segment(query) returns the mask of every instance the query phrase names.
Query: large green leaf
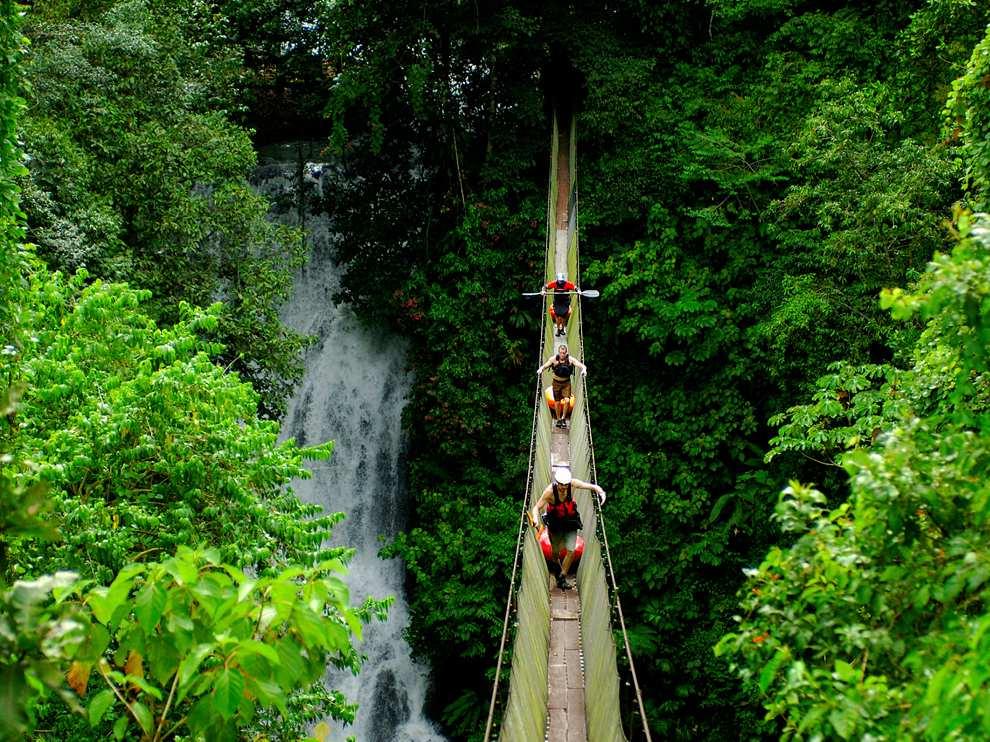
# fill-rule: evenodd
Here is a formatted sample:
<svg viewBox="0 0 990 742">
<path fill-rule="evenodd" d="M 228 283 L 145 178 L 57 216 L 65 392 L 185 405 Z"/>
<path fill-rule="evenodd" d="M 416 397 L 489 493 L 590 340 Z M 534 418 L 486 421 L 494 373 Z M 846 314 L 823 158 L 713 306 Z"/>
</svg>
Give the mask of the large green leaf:
<svg viewBox="0 0 990 742">
<path fill-rule="evenodd" d="M 145 633 L 150 634 L 158 623 L 164 611 L 167 600 L 167 593 L 164 587 L 157 582 L 150 581 L 145 584 L 144 588 L 137 593 L 134 603 L 134 610 Z"/>
<path fill-rule="evenodd" d="M 112 690 L 107 689 L 95 694 L 90 700 L 88 707 L 88 717 L 90 725 L 94 727 L 101 721 L 105 713 L 115 703 L 115 697 Z"/>
<path fill-rule="evenodd" d="M 214 681 L 212 694 L 216 710 L 223 718 L 228 719 L 234 716 L 242 700 L 244 687 L 244 678 L 237 669 L 225 668 L 217 673 Z"/>
</svg>

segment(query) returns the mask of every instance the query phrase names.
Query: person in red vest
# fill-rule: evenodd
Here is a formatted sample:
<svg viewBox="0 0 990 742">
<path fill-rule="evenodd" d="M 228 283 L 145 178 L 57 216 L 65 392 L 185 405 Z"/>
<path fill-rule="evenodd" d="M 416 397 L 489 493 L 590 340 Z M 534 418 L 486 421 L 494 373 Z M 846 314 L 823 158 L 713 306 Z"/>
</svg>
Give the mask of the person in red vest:
<svg viewBox="0 0 990 742">
<path fill-rule="evenodd" d="M 558 273 L 554 280 L 548 282 L 541 291 L 544 295 L 549 291 L 554 295 L 549 311 L 550 316 L 556 325 L 555 336 L 561 336 L 565 334 L 566 323 L 571 315 L 571 299 L 572 293 L 578 290 L 575 284 L 567 280 L 565 273 Z"/>
<path fill-rule="evenodd" d="M 573 496 L 573 488 L 595 490 L 603 503 L 606 492 L 598 485 L 572 478 L 569 465 L 554 465 L 552 479 L 533 508 L 533 522 L 543 522 L 548 529 L 552 552 L 560 567 L 560 572 L 556 579 L 557 586 L 565 591 L 573 586 L 567 579 L 568 571 L 573 560 L 573 552 L 577 542 L 577 532 L 583 526 Z M 561 550 L 565 550 L 565 557 L 561 561 L 560 556 Z"/>
</svg>

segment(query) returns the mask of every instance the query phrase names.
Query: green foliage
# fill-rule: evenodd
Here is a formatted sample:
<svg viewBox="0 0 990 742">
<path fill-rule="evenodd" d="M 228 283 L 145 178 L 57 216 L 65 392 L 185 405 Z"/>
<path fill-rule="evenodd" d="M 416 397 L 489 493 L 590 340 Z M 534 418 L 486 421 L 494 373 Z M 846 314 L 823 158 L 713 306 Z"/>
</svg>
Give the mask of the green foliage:
<svg viewBox="0 0 990 742">
<path fill-rule="evenodd" d="M 324 738 L 330 731 L 323 718 L 351 722 L 356 708 L 321 683 L 327 662 L 356 671 L 362 660 L 351 643 L 367 620 L 384 619 L 390 601 L 369 598 L 361 608 L 351 606 L 342 576 L 348 549 L 322 547 L 339 515 L 326 516 L 295 498 L 286 484 L 306 474 L 302 460 L 330 456 L 331 443 L 305 449 L 277 441 L 277 425 L 257 418 L 258 395 L 250 386 L 209 360 L 224 348 L 210 339 L 228 312 L 218 303 L 203 311 L 180 302 L 172 325 L 161 330 L 146 312 L 150 292 L 95 280 L 82 268 L 69 280 L 47 271 L 20 243 L 24 233 L 15 178 L 25 174 L 14 139 L 21 40 L 15 5 L 4 0 L 0 7 L 0 130 L 0 323 L 3 335 L 0 393 L 0 739 L 25 739 L 39 725 L 57 739 L 235 739 L 265 734 L 268 739 L 300 739 L 312 728 Z M 63 65 L 83 77 L 94 68 L 68 64 L 83 47 L 94 65 L 108 49 L 134 52 L 117 58 L 116 81 L 124 87 L 140 82 L 141 71 L 121 69 L 151 59 L 139 26 L 148 20 L 145 4 L 117 5 L 106 30 L 82 25 L 80 37 L 62 36 Z M 237 298 L 260 301 L 255 312 L 242 300 L 243 328 L 274 313 L 259 297 L 278 297 L 287 285 L 282 263 L 246 262 L 240 269 L 258 285 Z M 93 256 L 114 260 L 115 214 L 97 209 L 95 222 L 65 220 L 69 232 L 87 224 L 95 237 L 108 239 Z M 222 186 L 208 196 L 237 210 L 263 214 L 263 204 Z M 89 108 L 126 130 L 137 110 L 114 122 L 93 88 Z M 175 65 L 201 66 L 203 47 L 175 51 Z M 86 175 L 85 149 L 62 175 Z M 161 81 L 171 70 L 148 67 L 144 82 Z M 177 30 L 164 23 L 155 29 L 163 43 Z M 285 348 L 268 335 L 252 347 Z M 191 74 L 185 94 L 204 97 Z M 86 18 L 92 8 L 72 5 L 71 12 Z M 194 552 L 185 545 L 202 543 L 215 548 Z M 110 84 L 112 76 L 95 73 L 98 84 Z M 86 109 L 75 120 L 60 123 L 85 125 Z M 53 7 L 38 3 L 38 17 Z M 63 571 L 68 564 L 85 574 Z"/>
<path fill-rule="evenodd" d="M 990 387 L 986 374 L 990 337 L 989 228 L 966 212 L 957 212 L 958 242 L 951 255 L 937 254 L 915 288 L 884 290 L 880 304 L 899 320 L 919 318 L 926 323 L 913 348 L 913 365 L 906 370 L 838 368 L 839 373 L 820 380 L 816 404 L 791 409 L 774 451 L 834 449 L 848 432 L 856 449 L 841 458 L 850 476 L 848 501 L 831 508 L 823 492 L 793 482 L 782 494 L 775 513 L 783 530 L 797 539 L 791 548 L 772 547 L 757 569 L 749 569 L 737 631 L 724 635 L 715 652 L 729 657 L 741 677 L 760 691 L 768 717 L 783 720 L 785 738 L 898 739 L 977 739 L 990 732 L 988 665 L 990 661 L 988 602 L 990 595 L 987 464 L 990 459 Z M 868 377 L 887 377 L 878 393 Z M 868 440 L 862 432 L 876 425 Z M 836 401 L 836 387 L 846 394 Z"/>
<path fill-rule="evenodd" d="M 967 189 L 978 208 L 985 208 L 990 190 L 990 89 L 987 85 L 987 77 L 990 73 L 990 30 L 982 41 L 974 48 L 964 74 L 955 80 L 946 107 L 946 113 L 951 133 L 950 138 L 960 140 L 962 153 L 967 165 Z"/>
<path fill-rule="evenodd" d="M 3 736 L 21 735 L 41 719 L 75 739 L 125 737 L 131 724 L 144 739 L 167 739 L 183 733 L 217 739 L 237 739 L 246 728 L 265 729 L 273 740 L 302 734 L 317 714 L 349 722 L 356 710 L 339 694 L 321 688 L 326 662 L 357 671 L 361 659 L 350 643 L 363 621 L 384 617 L 389 601 L 369 599 L 361 609 L 351 607 L 341 574 L 349 549 L 322 547 L 339 515 L 319 516 L 319 507 L 301 504 L 285 486 L 291 479 L 306 476 L 302 458 L 327 458 L 331 443 L 300 450 L 291 441 L 277 445 L 277 424 L 255 418 L 257 395 L 247 383 L 209 362 L 213 343 L 200 337 L 217 322 L 218 305 L 204 312 L 184 307 L 181 321 L 162 331 L 139 309 L 148 292 L 96 281 L 87 286 L 85 270 L 68 281 L 37 266 L 32 276 L 23 374 L 28 388 L 15 412 L 13 460 L 37 462 L 4 472 L 2 493 L 26 491 L 40 503 L 41 484 L 58 527 L 58 540 L 41 545 L 30 512 L 5 514 L 6 571 L 14 576 L 39 574 L 70 563 L 90 580 L 67 574 L 18 581 L 0 595 L 0 672 L 5 680 Z M 66 685 L 85 698 L 90 730 L 44 700 L 54 691 L 75 711 L 84 711 Z M 97 672 L 107 688 L 86 695 L 89 676 Z M 199 555 L 184 546 L 199 542 L 215 547 Z M 140 563 L 148 555 L 174 553 L 159 563 Z"/>
<path fill-rule="evenodd" d="M 361 634 L 360 620 L 348 605 L 348 590 L 339 577 L 344 567 L 335 560 L 309 569 L 293 568 L 270 578 L 253 579 L 220 561 L 217 553 L 196 554 L 180 548 L 175 557 L 162 563 L 124 569 L 107 588 L 94 588 L 81 595 L 99 625 L 105 628 L 113 641 L 112 662 L 101 658 L 92 668 L 82 659 L 74 666 L 80 676 L 95 668 L 112 693 L 108 698 L 105 690 L 90 697 L 89 724 L 97 726 L 108 702 L 126 704 L 126 711 L 147 737 L 163 738 L 165 731 L 215 739 L 236 739 L 237 729 L 253 721 L 257 710 L 274 707 L 287 716 L 286 695 L 290 689 L 307 687 L 321 678 L 328 662 L 356 669 L 360 663 L 348 637 Z M 85 682 L 78 683 L 76 691 L 84 690 Z"/>
<path fill-rule="evenodd" d="M 214 5 L 229 27 L 228 36 L 242 53 L 244 64 L 239 80 L 242 90 L 237 99 L 248 108 L 244 115 L 257 132 L 257 140 L 264 142 L 325 136 L 328 128 L 323 116 L 331 70 L 316 50 L 320 48 L 320 26 L 317 21 L 319 5 L 308 0 L 229 0 Z"/>
<path fill-rule="evenodd" d="M 832 481 L 842 470 L 786 455 L 762 464 L 769 431 L 761 421 L 805 398 L 811 381 L 841 359 L 847 361 L 813 410 L 794 410 L 794 428 L 781 430 L 775 452 L 800 451 L 826 463 L 857 435 L 869 443 L 877 417 L 886 414 L 877 397 L 882 383 L 866 379 L 852 410 L 834 409 L 841 386 L 880 369 L 913 334 L 895 329 L 875 304 L 880 288 L 915 278 L 930 254 L 947 242 L 940 223 L 957 193 L 953 179 L 962 171 L 938 136 L 938 114 L 948 82 L 970 52 L 954 42 L 973 38 L 986 16 L 961 18 L 936 70 L 914 44 L 937 45 L 946 28 L 912 15 L 910 33 L 893 17 L 908 19 L 908 8 L 867 9 L 854 3 L 802 5 L 796 12 L 735 22 L 745 15 L 786 9 L 785 4 L 733 3 L 742 12 L 732 18 L 717 11 L 703 29 L 683 22 L 672 9 L 664 20 L 686 30 L 682 45 L 667 39 L 657 23 L 643 32 L 675 52 L 649 66 L 650 53 L 631 43 L 590 44 L 577 57 L 590 86 L 578 122 L 586 285 L 601 286 L 605 300 L 584 315 L 590 362 L 609 382 L 594 395 L 598 471 L 622 472 L 609 505 L 610 541 L 621 572 L 635 574 L 632 620 L 665 637 L 637 666 L 651 692 L 653 725 L 657 735 L 687 739 L 773 734 L 773 726 L 760 724 L 748 690 L 741 693 L 730 675 L 707 661 L 707 642 L 727 631 L 739 567 L 759 559 L 778 538 L 767 493 L 783 485 L 784 467 Z M 801 439 L 805 428 L 822 437 L 816 447 Z M 698 708 L 706 708 L 704 728 L 696 726 Z"/>
<path fill-rule="evenodd" d="M 853 367 L 841 361 L 828 367 L 831 373 L 817 379 L 814 401 L 810 404 L 791 407 L 786 412 L 771 417 L 768 424 L 779 426 L 777 435 L 770 440 L 771 449 L 765 458 L 769 461 L 785 452 L 798 451 L 807 456 L 824 454 L 831 459 L 844 450 L 871 445 L 886 425 L 899 414 L 895 411 L 903 398 L 899 391 L 901 376 L 893 367 L 882 365 L 868 365 Z M 832 460 L 827 463 L 839 466 Z"/>
<path fill-rule="evenodd" d="M 900 106 L 894 82 L 863 85 L 848 79 L 822 82 L 818 89 L 821 99 L 801 129 L 790 151 L 797 181 L 772 206 L 773 223 L 767 229 L 782 253 L 771 274 L 780 286 L 761 285 L 776 305 L 755 332 L 771 348 L 774 373 L 792 375 L 794 360 L 803 359 L 808 334 L 822 334 L 826 353 L 837 347 L 849 346 L 855 359 L 868 344 L 891 344 L 891 327 L 872 301 L 887 281 L 907 278 L 945 241 L 940 214 L 959 172 L 942 147 L 912 140 L 910 131 L 917 126 Z M 785 274 L 783 282 L 773 275 L 779 270 Z"/>
<path fill-rule="evenodd" d="M 46 505 L 41 487 L 19 484 L 14 477 L 15 460 L 10 451 L 13 435 L 12 422 L 22 393 L 21 366 L 26 319 L 24 301 L 27 291 L 28 257 L 21 245 L 24 229 L 15 180 L 26 172 L 21 162 L 22 154 L 15 141 L 16 120 L 25 103 L 19 94 L 19 64 L 25 39 L 21 36 L 18 8 L 13 2 L 5 1 L 0 6 L 0 53 L 8 62 L 0 72 L 0 286 L 4 287 L 0 300 L 0 439 L 0 585 L 5 585 L 4 575 L 7 567 L 7 534 L 19 533 L 42 537 L 51 534 L 51 528 L 41 518 Z"/>
<path fill-rule="evenodd" d="M 399 536 L 391 552 L 402 556 L 415 589 L 411 603 L 413 621 L 409 634 L 414 647 L 448 668 L 476 666 L 477 661 L 489 661 L 500 634 L 499 618 L 515 543 L 515 530 L 505 526 L 517 522 L 527 449 L 519 434 L 529 430 L 531 412 L 526 392 L 532 371 L 526 362 L 524 336 L 535 329 L 524 315 L 534 309 L 520 304 L 515 290 L 534 274 L 530 261 L 507 267 L 502 243 L 526 238 L 526 222 L 509 214 L 496 194 L 470 207 L 459 235 L 465 248 L 439 263 L 415 277 L 425 284 L 418 296 L 423 319 L 402 318 L 419 342 L 412 354 L 414 367 L 430 373 L 432 382 L 417 389 L 409 418 L 415 435 L 409 479 L 416 495 L 416 515 L 412 529 Z M 465 735 L 467 720 L 458 710 L 457 698 L 469 689 L 461 685 L 454 696 L 445 700 L 443 714 L 456 719 Z M 474 670 L 470 691 L 485 698 L 487 679 Z M 501 375 L 513 379 L 515 385 L 493 395 L 493 385 Z M 495 285 L 483 279 L 498 270 L 508 279 Z M 506 323 L 493 327 L 489 317 L 506 317 Z"/>
<path fill-rule="evenodd" d="M 797 0 L 708 0 L 707 4 L 712 8 L 712 14 L 730 20 L 739 20 L 749 16 L 780 13 L 788 13 L 798 4 Z"/>
<path fill-rule="evenodd" d="M 199 337 L 217 324 L 220 306 L 201 312 L 184 306 L 181 319 L 168 329 L 159 329 L 139 308 L 147 293 L 116 284 L 95 283 L 85 288 L 85 271 L 68 281 L 41 271 L 35 276 L 33 315 L 39 319 L 31 329 L 35 340 L 23 369 L 29 387 L 18 414 L 19 455 L 39 463 L 24 481 L 44 483 L 48 488 L 62 540 L 41 552 L 28 543 L 24 550 L 14 549 L 19 574 L 41 574 L 70 563 L 85 576 L 105 581 L 139 553 L 173 552 L 180 544 L 214 544 L 225 562 L 262 569 L 287 563 L 310 564 L 321 558 L 323 541 L 339 516 L 319 516 L 319 507 L 300 503 L 284 486 L 290 479 L 307 476 L 301 460 L 329 457 L 331 443 L 300 450 L 291 441 L 277 445 L 278 425 L 254 418 L 257 396 L 250 386 L 210 362 L 215 345 Z"/>
<path fill-rule="evenodd" d="M 277 424 L 256 418 L 257 395 L 249 385 L 209 361 L 214 343 L 201 337 L 216 325 L 220 306 L 204 311 L 183 307 L 180 321 L 161 330 L 139 308 L 148 292 L 96 281 L 87 286 L 85 270 L 68 281 L 36 265 L 28 294 L 30 324 L 23 368 L 27 389 L 15 413 L 13 460 L 36 463 L 4 472 L 2 493 L 26 491 L 39 502 L 43 490 L 59 534 L 52 543 L 41 544 L 30 512 L 5 514 L 6 573 L 31 576 L 70 564 L 83 573 L 19 580 L 0 596 L 0 674 L 5 680 L 2 736 L 18 736 L 38 724 L 76 739 L 121 738 L 132 733 L 151 741 L 185 735 L 232 740 L 253 729 L 275 739 L 297 738 L 321 718 L 352 721 L 355 708 L 339 694 L 321 687 L 326 662 L 357 671 L 361 658 L 350 643 L 364 621 L 383 619 L 390 601 L 370 599 L 360 608 L 351 607 L 341 574 L 349 549 L 323 547 L 340 515 L 320 515 L 320 507 L 300 503 L 286 486 L 291 479 L 308 475 L 301 461 L 329 457 L 332 443 L 299 450 L 292 441 L 277 444 Z M 52 692 L 89 719 L 67 717 L 64 706 L 49 703 Z M 104 690 L 87 689 L 91 673 L 100 675 Z M 209 544 L 214 548 L 199 554 L 185 544 Z M 161 562 L 142 563 L 148 555 L 162 555 Z M 84 710 L 70 688 L 87 702 Z"/>
<path fill-rule="evenodd" d="M 29 704 L 30 698 L 47 688 L 55 691 L 73 709 L 81 712 L 82 708 L 76 697 L 65 685 L 65 671 L 74 655 L 90 653 L 88 621 L 81 607 L 52 605 L 50 597 L 53 590 L 65 591 L 76 579 L 76 575 L 68 572 L 60 572 L 30 581 L 20 581 L 0 593 L 0 685 L 3 689 L 0 699 L 0 739 L 22 739 L 33 725 Z"/>
<path fill-rule="evenodd" d="M 127 0 L 80 19 L 60 5 L 37 3 L 25 28 L 33 43 L 26 64 L 30 110 L 20 126 L 31 173 L 23 188 L 30 238 L 50 265 L 71 272 L 83 265 L 96 277 L 125 281 L 153 291 L 153 314 L 158 321 L 175 322 L 181 300 L 202 307 L 221 297 L 225 302 L 216 331 L 224 346 L 217 360 L 238 370 L 261 394 L 262 411 L 277 416 L 299 375 L 303 339 L 280 324 L 278 310 L 290 291 L 292 272 L 301 264 L 303 249 L 300 233 L 266 222 L 267 203 L 252 192 L 246 179 L 256 162 L 248 132 L 230 122 L 228 112 L 238 85 L 239 52 L 226 41 L 226 22 L 200 0 L 175 4 Z"/>
<path fill-rule="evenodd" d="M 887 365 L 913 344 L 916 329 L 898 330 L 875 303 L 880 288 L 916 279 L 932 253 L 949 243 L 941 224 L 958 191 L 961 163 L 938 131 L 947 91 L 984 31 L 988 9 L 964 2 L 805 3 L 756 1 L 692 3 L 445 8 L 445 13 L 393 3 L 326 7 L 320 15 L 336 73 L 328 109 L 346 167 L 361 178 L 333 204 L 346 236 L 339 257 L 350 269 L 342 294 L 373 319 L 387 318 L 410 337 L 417 380 L 409 410 L 413 529 L 396 544 L 413 578 L 411 639 L 437 666 L 451 667 L 455 655 L 491 657 L 494 644 L 482 628 L 492 579 L 466 564 L 493 528 L 509 535 L 516 507 L 489 507 L 492 497 L 515 491 L 525 466 L 527 387 L 506 351 L 534 360 L 534 308 L 511 303 L 508 290 L 526 291 L 540 271 L 544 191 L 547 127 L 541 124 L 540 94 L 576 111 L 581 199 L 582 284 L 602 290 L 602 301 L 584 306 L 598 470 L 610 492 L 609 535 L 620 574 L 634 575 L 625 588 L 653 732 L 668 739 L 772 736 L 775 726 L 761 721 L 756 696 L 710 655 L 710 646 L 730 628 L 741 566 L 754 563 L 780 537 L 767 493 L 809 470 L 837 483 L 842 470 L 792 455 L 799 452 L 828 463 L 846 448 L 871 444 L 874 430 L 898 412 L 900 380 Z M 434 706 L 467 737 L 463 686 L 440 679 Z M 768 417 L 793 407 L 767 464 Z M 828 370 L 834 375 L 809 409 L 795 406 Z M 477 330 L 492 322 L 494 341 Z"/>
<path fill-rule="evenodd" d="M 4 0 L 0 10 L 0 50 L 6 61 L 0 73 L 0 284 L 5 288 L 0 302 L 0 338 L 3 342 L 0 370 L 0 389 L 5 390 L 12 380 L 9 373 L 11 358 L 20 345 L 18 297 L 23 287 L 23 257 L 18 247 L 23 231 L 15 179 L 25 173 L 21 151 L 16 145 L 15 131 L 17 116 L 24 106 L 24 101 L 19 94 L 19 62 L 25 40 L 21 37 L 16 5 L 10 0 Z"/>
<path fill-rule="evenodd" d="M 132 726 L 142 740 L 163 740 L 185 735 L 213 739 L 235 739 L 267 709 L 288 716 L 288 694 L 320 681 L 328 662 L 356 670 L 361 661 L 350 643 L 351 634 L 360 639 L 362 618 L 367 620 L 369 608 L 359 612 L 349 607 L 348 590 L 339 575 L 345 570 L 337 559 L 309 568 L 292 568 L 265 578 L 252 578 L 220 560 L 216 551 L 196 552 L 180 547 L 175 556 L 158 563 L 127 565 L 106 588 L 64 572 L 35 582 L 16 582 L 6 597 L 3 638 L 18 636 L 16 645 L 4 643 L 4 670 L 12 680 L 11 695 L 32 695 L 44 685 L 54 688 L 78 711 L 84 710 L 69 689 L 85 699 L 85 721 L 102 738 L 124 738 Z M 323 707 L 335 718 L 351 722 L 354 709 L 335 696 Z M 12 725 L 18 717 L 5 715 L 4 720 Z"/>
</svg>

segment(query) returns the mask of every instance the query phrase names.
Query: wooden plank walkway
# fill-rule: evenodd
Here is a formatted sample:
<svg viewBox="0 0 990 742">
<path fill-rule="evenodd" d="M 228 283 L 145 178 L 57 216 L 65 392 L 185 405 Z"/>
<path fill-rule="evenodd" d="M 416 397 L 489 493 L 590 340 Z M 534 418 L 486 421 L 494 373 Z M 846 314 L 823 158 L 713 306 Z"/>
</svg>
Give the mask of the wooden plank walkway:
<svg viewBox="0 0 990 742">
<path fill-rule="evenodd" d="M 568 273 L 567 263 L 570 185 L 571 181 L 569 168 L 570 164 L 569 132 L 558 130 L 558 141 L 557 186 L 555 246 L 555 273 Z"/>
<path fill-rule="evenodd" d="M 551 433 L 550 456 L 550 463 L 551 467 L 558 465 L 558 464 L 569 465 L 570 461 L 569 456 L 569 442 L 568 437 L 569 429 L 562 429 L 553 427 Z M 551 418 L 555 417 L 552 413 Z M 553 424 L 551 419 L 551 425 Z"/>
<path fill-rule="evenodd" d="M 580 597 L 576 588 L 564 591 L 551 582 L 551 623 L 549 665 L 548 742 L 586 742 L 585 696 L 584 685 L 583 658 L 580 642 Z M 551 437 L 551 464 L 569 464 L 569 431 L 554 428 Z"/>
<path fill-rule="evenodd" d="M 551 591 L 551 627 L 549 665 L 548 742 L 587 742 L 583 661 L 580 642 L 580 598 L 576 589 L 564 591 L 555 586 Z"/>
<path fill-rule="evenodd" d="M 580 626 L 581 604 L 577 588 L 562 591 L 552 580 L 550 593 L 551 607 L 551 622 L 549 660 L 549 689 L 547 742 L 587 742 L 584 673 Z M 569 147 L 569 133 L 558 131 L 557 191 L 554 271 L 567 274 L 568 228 L 568 205 L 571 181 Z M 569 443 L 569 429 L 551 428 L 550 465 L 570 464 Z M 554 353 L 559 342 L 555 336 Z"/>
</svg>

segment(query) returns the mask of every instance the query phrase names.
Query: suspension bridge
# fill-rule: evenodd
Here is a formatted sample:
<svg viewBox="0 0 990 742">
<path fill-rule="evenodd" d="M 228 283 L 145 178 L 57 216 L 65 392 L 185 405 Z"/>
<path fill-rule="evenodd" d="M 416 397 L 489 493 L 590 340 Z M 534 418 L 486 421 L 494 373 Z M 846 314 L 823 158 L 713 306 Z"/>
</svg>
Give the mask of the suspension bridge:
<svg viewBox="0 0 990 742">
<path fill-rule="evenodd" d="M 539 380 L 535 393 L 529 465 L 496 673 L 484 741 L 517 742 L 615 742 L 629 740 L 651 740 L 628 639 L 599 499 L 587 490 L 572 489 L 582 519 L 585 548 L 577 572 L 576 591 L 563 591 L 553 583 L 544 555 L 526 516 L 550 482 L 552 466 L 567 463 L 575 478 L 596 484 L 597 478 L 586 377 L 574 379 L 576 399 L 569 429 L 557 428 L 544 398 L 543 379 Z M 555 114 L 551 142 L 544 285 L 561 272 L 580 287 L 575 127 L 573 117 L 562 127 Z M 575 295 L 565 337 L 557 338 L 547 310 L 551 296 L 544 297 L 539 363 L 561 342 L 566 342 L 572 356 L 584 359 L 580 293 Z M 511 635 L 511 664 L 506 691 L 501 675 Z M 623 638 L 621 670 L 629 679 L 621 678 L 614 629 Z"/>
</svg>

